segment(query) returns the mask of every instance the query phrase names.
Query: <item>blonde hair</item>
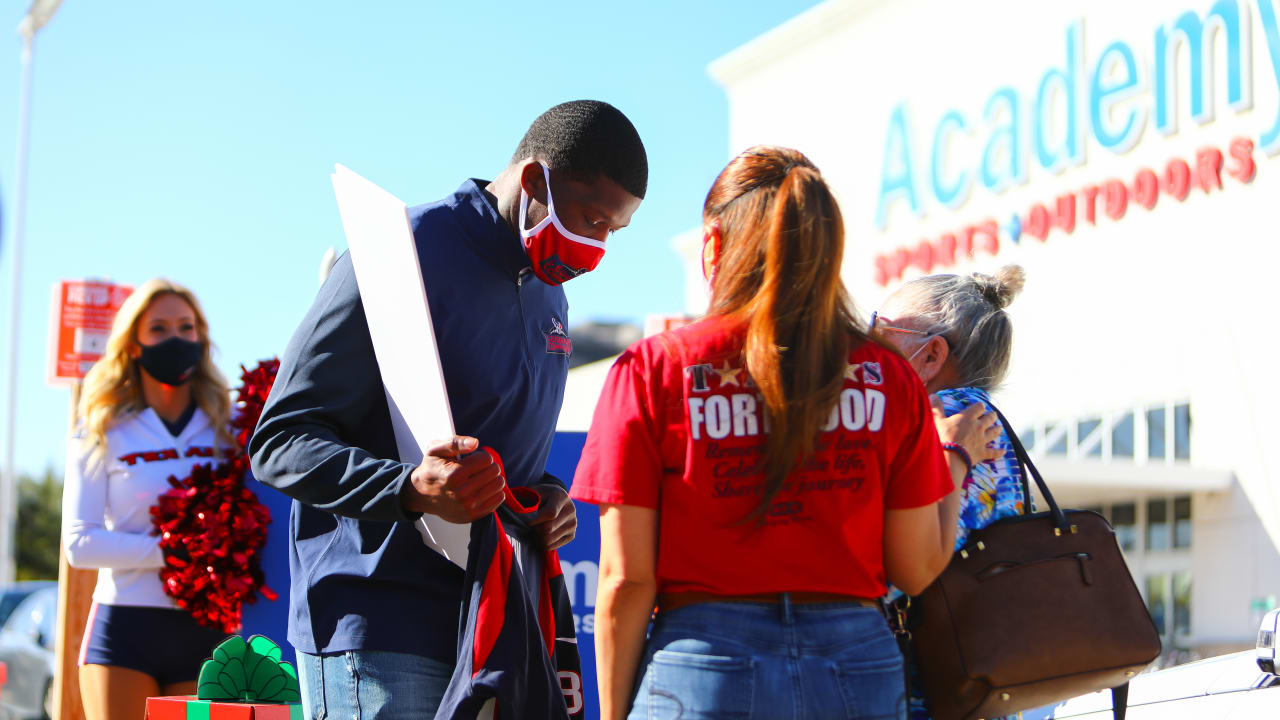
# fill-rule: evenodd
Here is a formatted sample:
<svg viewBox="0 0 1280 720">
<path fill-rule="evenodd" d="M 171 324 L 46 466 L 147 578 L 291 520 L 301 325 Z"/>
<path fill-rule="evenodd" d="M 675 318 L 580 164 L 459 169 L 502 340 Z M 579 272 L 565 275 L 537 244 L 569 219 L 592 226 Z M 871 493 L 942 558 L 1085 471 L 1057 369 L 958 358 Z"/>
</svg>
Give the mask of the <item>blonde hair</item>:
<svg viewBox="0 0 1280 720">
<path fill-rule="evenodd" d="M 145 312 L 159 296 L 175 295 L 192 307 L 198 337 L 203 347 L 202 356 L 190 381 L 193 400 L 209 419 L 215 429 L 218 444 L 233 448 L 237 445 L 229 429 L 231 405 L 228 382 L 212 362 L 212 348 L 206 319 L 194 294 L 186 288 L 163 278 L 153 278 L 135 289 L 116 314 L 103 357 L 95 363 L 84 379 L 77 419 L 85 442 L 96 454 L 106 449 L 106 431 L 122 416 L 145 408 L 139 364 L 131 355 L 132 348 L 137 345 L 137 329 Z"/>
<path fill-rule="evenodd" d="M 966 275 L 945 274 L 922 277 L 905 283 L 899 291 L 906 307 L 911 308 L 910 313 L 928 320 L 928 333 L 942 335 L 949 344 L 960 387 L 976 387 L 990 391 L 999 386 L 1007 373 L 1011 355 L 1013 333 L 1012 322 L 1004 310 L 1025 285 L 1025 273 L 1019 265 L 1011 264 L 1001 267 L 994 276 L 977 273 Z"/>
</svg>

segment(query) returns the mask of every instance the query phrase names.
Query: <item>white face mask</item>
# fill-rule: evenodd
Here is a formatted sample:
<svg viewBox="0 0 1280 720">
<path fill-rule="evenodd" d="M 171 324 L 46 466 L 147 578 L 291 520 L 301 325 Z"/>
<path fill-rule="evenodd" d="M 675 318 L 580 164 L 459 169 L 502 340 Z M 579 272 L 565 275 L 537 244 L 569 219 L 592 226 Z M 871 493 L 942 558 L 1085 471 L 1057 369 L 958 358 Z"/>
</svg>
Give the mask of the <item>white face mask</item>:
<svg viewBox="0 0 1280 720">
<path fill-rule="evenodd" d="M 925 337 L 921 345 L 907 358 L 908 362 L 912 362 L 917 355 L 930 344 L 931 340 L 938 335 L 930 335 Z"/>
</svg>

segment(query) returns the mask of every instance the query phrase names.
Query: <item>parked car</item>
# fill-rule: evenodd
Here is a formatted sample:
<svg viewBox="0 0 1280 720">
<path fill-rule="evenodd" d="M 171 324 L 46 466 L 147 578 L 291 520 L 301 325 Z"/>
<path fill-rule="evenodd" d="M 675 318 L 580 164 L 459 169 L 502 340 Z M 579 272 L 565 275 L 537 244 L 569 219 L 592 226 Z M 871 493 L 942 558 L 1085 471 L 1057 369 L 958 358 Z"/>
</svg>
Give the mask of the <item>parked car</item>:
<svg viewBox="0 0 1280 720">
<path fill-rule="evenodd" d="M 1262 619 L 1256 649 L 1207 659 L 1137 676 L 1130 683 L 1127 720 L 1251 720 L 1280 717 L 1280 677 L 1276 673 L 1276 647 L 1280 610 L 1272 610 Z M 1024 720 L 1112 720 L 1111 696 L 1109 690 L 1071 699 L 1052 707 L 1023 713 Z"/>
<path fill-rule="evenodd" d="M 19 581 L 0 588 L 0 628 L 5 623 L 12 612 L 24 599 L 34 592 L 43 588 L 56 587 L 56 581 Z"/>
<path fill-rule="evenodd" d="M 7 668 L 7 682 L 0 694 L 0 716 L 17 720 L 46 720 L 52 716 L 52 686 L 55 664 L 54 650 L 58 593 L 55 585 L 33 591 L 14 609 L 0 631 L 0 660 Z"/>
</svg>

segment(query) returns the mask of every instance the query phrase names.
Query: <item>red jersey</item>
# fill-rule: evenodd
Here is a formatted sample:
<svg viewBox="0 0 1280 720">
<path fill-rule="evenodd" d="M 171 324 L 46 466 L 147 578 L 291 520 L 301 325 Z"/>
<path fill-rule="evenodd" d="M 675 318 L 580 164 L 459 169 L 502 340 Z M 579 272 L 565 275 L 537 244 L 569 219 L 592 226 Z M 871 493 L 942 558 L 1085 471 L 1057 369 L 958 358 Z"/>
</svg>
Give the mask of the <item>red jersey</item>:
<svg viewBox="0 0 1280 720">
<path fill-rule="evenodd" d="M 770 430 L 763 400 L 743 366 L 741 353 L 745 332 L 742 326 L 713 318 L 637 342 L 618 359 L 606 381 L 573 483 L 571 497 L 588 502 L 641 506 L 659 510 L 657 577 L 660 592 L 698 591 L 724 595 L 811 591 L 874 598 L 887 592 L 882 552 L 885 510 L 926 506 L 944 498 L 953 488 L 922 383 L 905 359 L 871 341 L 849 353 L 843 390 L 817 441 L 816 452 L 794 469 L 767 508 L 763 524 L 748 517 L 762 501 L 764 436 Z"/>
</svg>

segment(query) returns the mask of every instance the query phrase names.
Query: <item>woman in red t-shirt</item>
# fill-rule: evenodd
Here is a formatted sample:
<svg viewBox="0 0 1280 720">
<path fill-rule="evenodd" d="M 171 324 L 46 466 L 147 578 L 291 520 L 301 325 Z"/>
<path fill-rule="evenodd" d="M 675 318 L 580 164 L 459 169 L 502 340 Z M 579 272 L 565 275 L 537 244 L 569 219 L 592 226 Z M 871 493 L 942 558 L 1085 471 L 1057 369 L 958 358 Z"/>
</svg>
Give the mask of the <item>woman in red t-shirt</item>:
<svg viewBox="0 0 1280 720">
<path fill-rule="evenodd" d="M 909 593 L 920 592 L 950 559 L 959 502 L 921 381 L 901 355 L 870 339 L 856 318 L 839 274 L 844 232 L 839 208 L 817 169 L 799 151 L 757 146 L 732 160 L 712 186 L 704 207 L 704 265 L 711 287 L 711 310 L 704 321 L 641 341 L 621 356 L 606 382 L 573 484 L 572 497 L 600 504 L 602 541 L 595 627 L 602 713 L 604 720 L 632 717 L 901 717 L 904 710 L 901 656 L 875 605 L 889 582 Z"/>
</svg>

